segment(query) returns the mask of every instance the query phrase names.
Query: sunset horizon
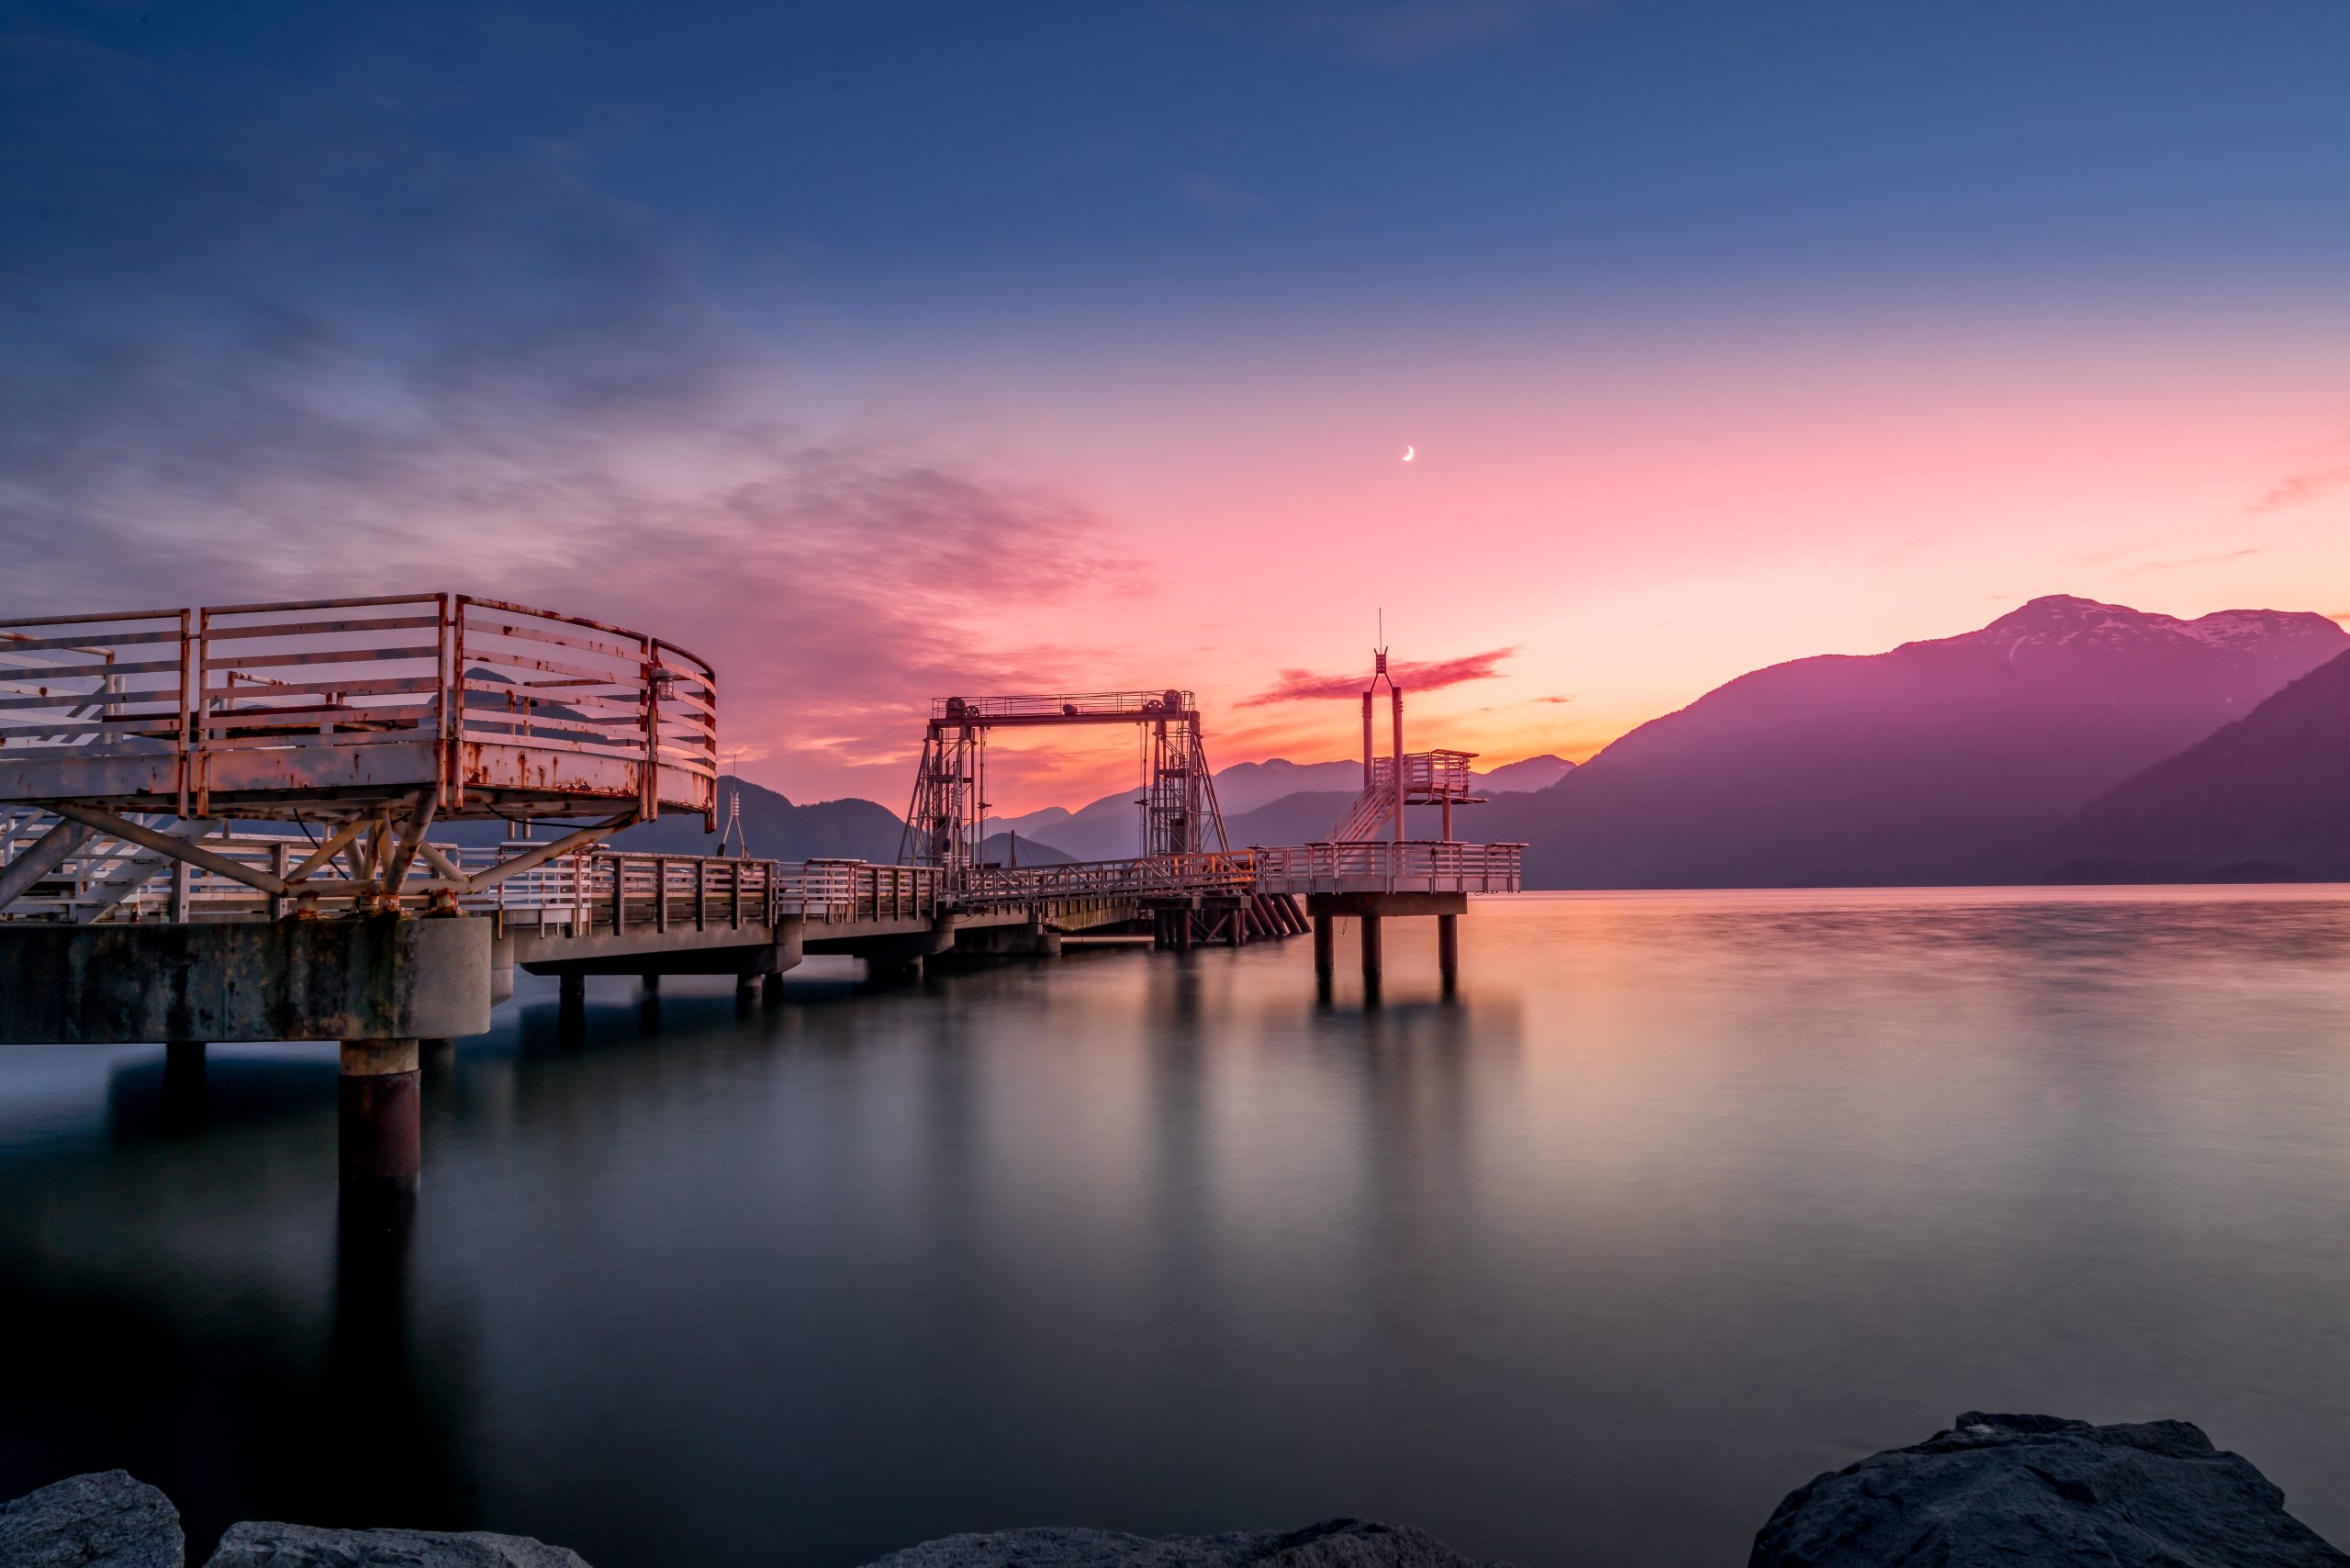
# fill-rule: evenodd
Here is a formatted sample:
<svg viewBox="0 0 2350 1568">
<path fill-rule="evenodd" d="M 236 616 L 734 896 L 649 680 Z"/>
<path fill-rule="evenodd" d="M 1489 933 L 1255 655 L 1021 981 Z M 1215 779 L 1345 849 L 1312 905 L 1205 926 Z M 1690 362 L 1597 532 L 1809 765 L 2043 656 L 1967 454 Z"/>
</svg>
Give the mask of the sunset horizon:
<svg viewBox="0 0 2350 1568">
<path fill-rule="evenodd" d="M 0 0 L 0 1568 L 2350 1568 L 2350 0 Z"/>
</svg>

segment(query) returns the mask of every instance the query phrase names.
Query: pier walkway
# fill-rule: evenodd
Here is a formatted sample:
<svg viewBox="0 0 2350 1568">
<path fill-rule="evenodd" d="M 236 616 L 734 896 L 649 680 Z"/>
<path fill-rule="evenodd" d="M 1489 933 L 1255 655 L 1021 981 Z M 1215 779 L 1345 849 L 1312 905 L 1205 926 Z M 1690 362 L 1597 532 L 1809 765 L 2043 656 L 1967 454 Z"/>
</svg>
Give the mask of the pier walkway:
<svg viewBox="0 0 2350 1568">
<path fill-rule="evenodd" d="M 745 993 L 767 991 L 809 952 L 854 955 L 877 981 L 919 979 L 926 963 L 1053 954 L 1066 934 L 1147 931 L 1165 948 L 1312 935 L 1326 996 L 1335 918 L 1360 917 L 1366 981 L 1376 997 L 1382 915 L 1434 914 L 1447 987 L 1458 967 L 1457 920 L 1470 894 L 1516 890 L 1521 846 L 1450 843 L 1450 807 L 1467 802 L 1467 753 L 1402 754 L 1401 693 L 1395 693 L 1395 756 L 1372 759 L 1365 695 L 1365 792 L 1326 843 L 1271 848 L 1226 845 L 1196 700 L 1182 689 L 934 701 L 899 864 L 632 853 L 609 840 L 628 825 L 682 812 L 717 830 L 719 679 L 708 662 L 665 640 L 586 619 L 448 592 L 0 622 L 0 1044 L 163 1041 L 182 1054 L 221 1040 L 338 1039 L 344 1052 L 347 1177 L 364 1185 L 413 1180 L 418 1042 L 483 1033 L 519 970 L 558 977 L 572 1003 L 589 975 L 732 974 Z M 1107 723 L 1139 726 L 1147 763 L 1139 857 L 1016 868 L 985 860 L 986 753 L 991 730 Z M 1403 839 L 1405 805 L 1442 802 L 1445 841 Z M 495 844 L 458 843 L 450 823 L 501 823 Z"/>
</svg>

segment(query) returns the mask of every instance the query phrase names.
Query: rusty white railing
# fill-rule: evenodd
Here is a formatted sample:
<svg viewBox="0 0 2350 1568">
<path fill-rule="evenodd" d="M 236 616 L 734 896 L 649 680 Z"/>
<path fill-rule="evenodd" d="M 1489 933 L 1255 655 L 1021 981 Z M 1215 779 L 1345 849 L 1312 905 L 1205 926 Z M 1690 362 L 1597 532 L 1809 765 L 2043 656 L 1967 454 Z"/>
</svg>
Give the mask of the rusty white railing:
<svg viewBox="0 0 2350 1568">
<path fill-rule="evenodd" d="M 1255 850 L 1258 892 L 1300 894 L 1368 891 L 1512 892 L 1520 890 L 1524 845 L 1374 840 L 1326 843 Z"/>
<path fill-rule="evenodd" d="M 485 894 L 459 900 L 461 909 L 500 912 L 525 924 L 577 930 L 666 931 L 678 926 L 704 930 L 794 918 L 822 924 L 935 919 L 940 910 L 940 873 L 934 868 L 823 860 L 797 863 L 755 858 L 643 854 L 607 847 L 564 856 L 508 879 Z M 529 847 L 519 842 L 503 846 L 500 855 Z"/>
<path fill-rule="evenodd" d="M 559 857 L 455 902 L 466 913 L 497 913 L 526 924 L 582 931 L 770 924 L 786 917 L 827 924 L 935 919 L 942 909 L 937 868 L 822 860 L 799 863 L 747 858 L 638 854 L 599 847 Z M 45 875 L 0 918 L 74 922 L 255 917 L 284 913 L 291 905 L 229 878 L 100 834 Z M 217 856 L 285 878 L 320 847 L 319 838 L 304 831 L 247 828 L 229 833 L 222 823 L 195 823 L 185 829 L 162 819 L 144 824 L 185 834 Z M 376 890 L 377 884 L 352 879 L 347 856 L 338 856 L 296 885 L 328 911 Z M 33 810 L 0 810 L 0 868 L 28 849 L 57 823 L 53 816 Z M 537 846 L 531 840 L 472 847 L 430 841 L 429 857 L 469 875 Z M 426 905 L 442 879 L 428 875 L 412 883 L 403 902 L 411 909 Z"/>
<path fill-rule="evenodd" d="M 979 907 L 1016 905 L 1072 899 L 1248 891 L 1256 874 L 1250 851 L 1226 851 L 1022 868 L 980 868 L 970 870 L 957 903 Z"/>
<path fill-rule="evenodd" d="M 307 796 L 313 820 L 349 813 L 366 799 L 437 787 L 442 815 L 463 814 L 472 796 L 632 802 L 647 816 L 666 806 L 711 811 L 717 769 L 715 678 L 709 664 L 674 644 L 590 620 L 444 592 L 0 622 L 0 801 L 78 801 L 202 818 L 224 797 L 241 816 L 286 816 Z"/>
</svg>

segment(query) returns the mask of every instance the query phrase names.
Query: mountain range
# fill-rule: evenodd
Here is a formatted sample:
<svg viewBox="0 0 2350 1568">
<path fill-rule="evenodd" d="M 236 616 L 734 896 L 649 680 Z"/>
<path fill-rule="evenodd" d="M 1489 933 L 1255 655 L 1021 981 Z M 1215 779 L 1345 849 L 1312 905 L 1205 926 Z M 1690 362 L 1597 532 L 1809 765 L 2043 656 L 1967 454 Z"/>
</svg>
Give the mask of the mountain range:
<svg viewBox="0 0 2350 1568">
<path fill-rule="evenodd" d="M 2271 879 L 2287 874 L 2325 880 L 2350 880 L 2350 653 L 2294 680 L 2247 714 L 2100 795 L 2058 830 L 2055 842 L 2065 879 L 2181 880 L 2228 875 L 2226 879 Z"/>
<path fill-rule="evenodd" d="M 1535 757 L 1479 776 L 1491 803 L 1458 813 L 1458 837 L 1526 843 L 1528 887 L 1850 886 L 2301 875 L 2350 878 L 2350 633 L 2324 615 L 2245 609 L 2186 620 L 2075 597 L 2036 598 L 1975 631 L 1865 655 L 1818 655 L 1752 671 L 1627 734 L 1579 767 L 1555 757 Z M 1235 846 L 1295 844 L 1325 835 L 1360 786 L 1358 761 L 1238 763 L 1215 776 L 1228 835 Z M 856 799 L 798 806 L 770 790 L 732 778 L 753 854 L 894 859 L 901 823 L 884 806 Z M 1070 811 L 1059 807 L 991 822 L 988 857 L 1030 864 L 1133 855 L 1139 831 L 1132 790 Z M 709 852 L 718 839 L 675 817 L 621 834 L 625 846 Z M 1415 812 L 1409 833 L 1435 837 L 1435 813 Z"/>
<path fill-rule="evenodd" d="M 2350 647 L 2350 634 L 2322 614 L 2227 610 L 2189 621 L 2067 596 L 2034 599 L 1974 633 L 1905 644 L 1882 655 L 1806 658 L 1746 674 L 1613 743 L 1550 790 L 1483 807 L 1470 831 L 1475 837 L 1528 842 L 1528 884 L 1550 887 L 1929 885 L 2037 880 L 2048 870 L 2049 831 L 2139 772 L 2194 744 Z"/>
</svg>

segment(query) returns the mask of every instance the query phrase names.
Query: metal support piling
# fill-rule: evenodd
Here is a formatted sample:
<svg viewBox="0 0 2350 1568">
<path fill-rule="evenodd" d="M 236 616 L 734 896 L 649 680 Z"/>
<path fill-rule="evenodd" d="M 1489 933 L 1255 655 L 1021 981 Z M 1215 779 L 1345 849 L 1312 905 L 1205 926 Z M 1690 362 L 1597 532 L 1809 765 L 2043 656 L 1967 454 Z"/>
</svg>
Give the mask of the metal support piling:
<svg viewBox="0 0 2350 1568">
<path fill-rule="evenodd" d="M 346 1201 L 375 1204 L 405 1202 L 414 1196 L 420 1172 L 420 1049 L 416 1039 L 344 1041 L 341 1045 L 339 1068 L 339 1161 L 341 1190 Z"/>
</svg>

